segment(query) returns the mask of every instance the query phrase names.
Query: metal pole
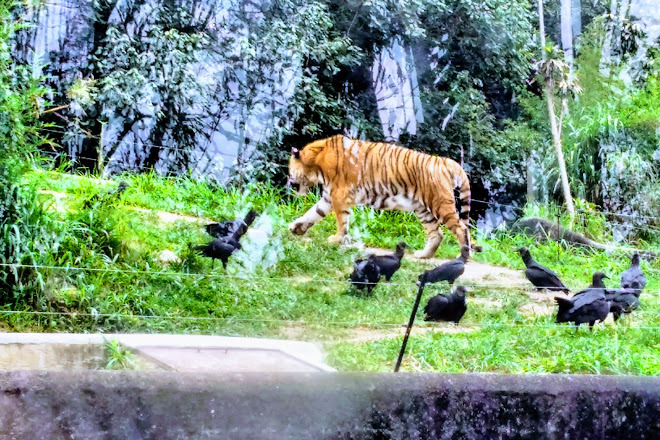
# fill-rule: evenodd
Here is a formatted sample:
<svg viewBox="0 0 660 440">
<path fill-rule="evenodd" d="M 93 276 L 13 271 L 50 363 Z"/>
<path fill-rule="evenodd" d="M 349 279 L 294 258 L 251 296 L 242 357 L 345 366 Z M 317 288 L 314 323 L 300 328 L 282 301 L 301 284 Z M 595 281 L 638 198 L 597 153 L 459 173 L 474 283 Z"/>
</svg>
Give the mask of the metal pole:
<svg viewBox="0 0 660 440">
<path fill-rule="evenodd" d="M 417 295 L 415 300 L 410 318 L 403 341 L 401 348 L 394 370 L 394 372 L 398 372 L 405 352 L 407 343 L 416 315 L 424 288 L 424 283 L 420 283 Z"/>
</svg>

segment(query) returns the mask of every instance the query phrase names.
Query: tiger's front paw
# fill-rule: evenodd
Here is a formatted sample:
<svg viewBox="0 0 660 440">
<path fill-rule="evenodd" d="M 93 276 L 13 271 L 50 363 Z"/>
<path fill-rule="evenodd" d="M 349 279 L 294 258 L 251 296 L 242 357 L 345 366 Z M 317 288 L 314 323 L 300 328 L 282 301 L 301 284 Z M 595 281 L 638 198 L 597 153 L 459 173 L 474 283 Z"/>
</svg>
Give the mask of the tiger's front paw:
<svg viewBox="0 0 660 440">
<path fill-rule="evenodd" d="M 347 237 L 344 235 L 336 235 L 336 234 L 328 237 L 328 243 L 331 244 L 342 244 L 346 242 Z"/>
<path fill-rule="evenodd" d="M 413 256 L 416 258 L 423 259 L 429 259 L 434 257 L 435 253 L 434 251 L 430 251 L 426 249 L 422 250 L 421 250 L 414 252 Z"/>
<path fill-rule="evenodd" d="M 305 234 L 311 225 L 307 222 L 295 221 L 289 224 L 289 229 L 292 233 L 297 235 L 301 235 Z"/>
</svg>

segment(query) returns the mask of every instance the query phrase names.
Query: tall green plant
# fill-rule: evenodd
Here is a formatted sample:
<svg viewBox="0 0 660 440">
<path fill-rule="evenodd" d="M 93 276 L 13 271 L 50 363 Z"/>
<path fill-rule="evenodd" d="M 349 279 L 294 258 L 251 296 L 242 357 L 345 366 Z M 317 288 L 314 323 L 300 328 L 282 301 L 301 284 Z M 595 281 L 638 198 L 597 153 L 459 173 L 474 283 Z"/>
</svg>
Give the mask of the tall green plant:
<svg viewBox="0 0 660 440">
<path fill-rule="evenodd" d="M 11 54 L 12 39 L 16 31 L 22 27 L 21 18 L 16 15 L 16 3 L 10 0 L 0 0 L 0 305 L 24 302 L 36 303 L 38 298 L 35 294 L 43 285 L 42 274 L 33 267 L 47 261 L 54 242 L 50 230 L 50 219 L 37 199 L 36 191 L 21 184 L 20 179 L 36 154 L 38 145 L 42 142 L 39 118 L 43 105 L 44 90 L 38 77 L 27 67 L 17 64 Z M 28 268 L 13 265 L 32 265 Z"/>
</svg>

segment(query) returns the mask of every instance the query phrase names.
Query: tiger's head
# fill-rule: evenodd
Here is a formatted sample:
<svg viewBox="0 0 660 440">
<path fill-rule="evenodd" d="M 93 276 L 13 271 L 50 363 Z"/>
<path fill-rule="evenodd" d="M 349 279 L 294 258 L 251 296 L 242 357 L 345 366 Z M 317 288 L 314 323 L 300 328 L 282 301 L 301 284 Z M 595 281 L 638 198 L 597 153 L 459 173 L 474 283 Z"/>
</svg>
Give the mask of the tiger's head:
<svg viewBox="0 0 660 440">
<path fill-rule="evenodd" d="M 311 187 L 323 182 L 323 177 L 319 166 L 316 165 L 315 158 L 318 152 L 306 147 L 301 151 L 296 148 L 292 148 L 289 164 L 289 178 L 286 184 L 296 191 L 298 195 L 306 195 Z"/>
</svg>

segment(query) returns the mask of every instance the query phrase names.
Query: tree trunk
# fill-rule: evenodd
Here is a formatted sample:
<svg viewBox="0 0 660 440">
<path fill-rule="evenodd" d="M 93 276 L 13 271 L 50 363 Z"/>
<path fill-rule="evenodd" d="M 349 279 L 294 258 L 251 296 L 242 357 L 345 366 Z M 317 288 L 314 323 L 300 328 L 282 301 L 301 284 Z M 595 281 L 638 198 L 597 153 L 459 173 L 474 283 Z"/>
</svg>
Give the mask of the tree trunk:
<svg viewBox="0 0 660 440">
<path fill-rule="evenodd" d="M 561 0 L 561 34 L 562 48 L 564 52 L 566 61 L 572 75 L 573 65 L 573 38 L 571 13 L 572 7 L 572 0 Z"/>
<path fill-rule="evenodd" d="M 572 28 L 573 38 L 576 39 L 581 35 L 581 0 L 572 0 L 572 9 L 571 13 L 572 19 Z"/>
<path fill-rule="evenodd" d="M 562 149 L 561 135 L 558 125 L 554 107 L 552 87 L 550 81 L 546 81 L 545 90 L 551 128 L 553 139 L 553 144 L 557 156 L 563 193 L 566 205 L 566 208 L 572 220 L 574 218 L 575 212 L 569 184 L 568 180 L 566 167 Z"/>
<path fill-rule="evenodd" d="M 575 213 L 569 184 L 567 174 L 562 148 L 560 131 L 558 125 L 554 107 L 552 80 L 551 78 L 545 78 L 545 92 L 548 109 L 549 117 L 553 139 L 553 144 L 557 156 L 563 192 L 567 210 L 572 220 L 574 219 Z M 542 50 L 542 58 L 545 62 L 546 58 L 544 47 L 545 45 L 545 34 L 543 14 L 543 0 L 538 0 L 539 25 L 540 33 L 540 39 Z"/>
<path fill-rule="evenodd" d="M 533 161 L 531 151 L 526 164 L 527 184 L 527 203 L 534 203 L 535 201 L 534 185 L 533 168 Z"/>
</svg>

